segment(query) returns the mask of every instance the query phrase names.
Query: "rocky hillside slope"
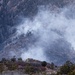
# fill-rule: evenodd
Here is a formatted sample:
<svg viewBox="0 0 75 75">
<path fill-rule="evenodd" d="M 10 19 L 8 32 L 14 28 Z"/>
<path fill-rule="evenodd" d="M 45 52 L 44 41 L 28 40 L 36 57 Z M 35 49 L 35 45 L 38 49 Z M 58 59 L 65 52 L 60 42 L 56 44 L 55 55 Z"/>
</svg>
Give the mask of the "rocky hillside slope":
<svg viewBox="0 0 75 75">
<path fill-rule="evenodd" d="M 36 15 L 38 11 L 38 7 L 41 5 L 50 5 L 53 9 L 53 7 L 62 8 L 66 5 L 72 3 L 74 3 L 73 0 L 69 1 L 71 0 L 65 0 L 67 1 L 63 0 L 0 0 L 0 45 L 1 43 L 0 48 L 0 50 L 3 50 L 1 51 L 0 52 L 0 57 L 4 57 L 9 58 L 13 56 L 20 57 L 21 55 L 21 53 L 25 52 L 23 51 L 28 51 L 28 47 L 30 46 L 30 47 L 34 45 L 35 45 L 36 39 L 39 37 L 35 37 L 31 32 L 29 32 L 25 35 L 22 35 L 13 39 L 12 38 L 14 37 L 11 37 L 16 35 L 14 34 L 16 30 L 15 31 L 14 26 L 17 26 L 21 21 L 21 17 L 24 16 L 22 17 L 27 17 L 32 19 L 34 15 L 35 16 Z M 60 60 L 61 64 L 64 60 L 71 59 L 71 60 L 75 58 L 75 55 L 72 59 L 71 56 L 72 54 L 73 56 L 73 51 L 71 55 L 70 52 L 71 54 L 71 49 L 69 44 L 65 41 L 67 40 L 60 39 L 58 40 L 53 42 L 52 46 L 50 48 L 50 45 L 47 49 L 47 46 L 45 50 L 45 55 L 47 58 L 48 59 L 54 61 L 55 63 L 59 63 Z M 57 33 L 59 33 L 58 30 Z M 65 45 L 66 42 L 66 47 Z M 67 53 L 68 51 L 68 55 Z"/>
<path fill-rule="evenodd" d="M 15 24 L 16 26 L 18 22 L 19 23 L 21 19 L 19 18 L 22 16 L 28 17 L 32 17 L 36 14 L 38 10 L 38 6 L 41 5 L 49 5 L 47 4 L 51 5 L 50 4 L 53 6 L 57 5 L 55 6 L 60 7 L 62 7 L 68 4 L 69 3 L 73 2 L 75 0 L 70 0 L 72 1 L 68 0 L 64 1 L 66 0 L 0 0 L 0 43 L 3 43 L 8 37 L 9 39 L 9 35 L 13 34 L 15 31 L 16 30 L 11 30 L 11 26 L 12 28 Z"/>
</svg>

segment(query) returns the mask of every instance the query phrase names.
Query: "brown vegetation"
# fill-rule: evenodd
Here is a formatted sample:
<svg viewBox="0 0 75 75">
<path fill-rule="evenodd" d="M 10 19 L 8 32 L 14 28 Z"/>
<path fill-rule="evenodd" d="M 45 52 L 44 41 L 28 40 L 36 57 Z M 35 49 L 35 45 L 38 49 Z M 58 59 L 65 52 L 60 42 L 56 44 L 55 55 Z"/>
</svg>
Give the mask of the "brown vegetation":
<svg viewBox="0 0 75 75">
<path fill-rule="evenodd" d="M 22 61 L 22 59 L 20 58 L 16 59 L 15 57 L 14 57 L 9 60 L 4 59 L 6 58 L 2 58 L 2 60 L 0 62 L 0 73 L 2 73 L 4 71 L 17 71 L 15 70 L 20 71 L 26 74 L 33 75 L 40 75 L 38 74 L 45 75 L 75 75 L 75 64 L 71 63 L 73 62 L 67 61 L 65 61 L 67 62 L 63 65 L 59 67 L 55 66 L 55 64 L 54 63 L 50 63 L 52 64 L 45 62 L 47 61 L 42 61 L 42 62 L 37 60 L 31 59 L 27 59 L 26 61 Z"/>
</svg>

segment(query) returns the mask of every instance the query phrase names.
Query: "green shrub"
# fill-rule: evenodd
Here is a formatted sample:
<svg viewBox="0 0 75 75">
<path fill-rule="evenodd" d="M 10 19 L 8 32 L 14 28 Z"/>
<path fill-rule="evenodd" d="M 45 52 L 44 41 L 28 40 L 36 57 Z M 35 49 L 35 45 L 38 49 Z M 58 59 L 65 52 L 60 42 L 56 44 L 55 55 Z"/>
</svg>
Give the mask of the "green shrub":
<svg viewBox="0 0 75 75">
<path fill-rule="evenodd" d="M 25 73 L 30 74 L 34 73 L 35 71 L 34 72 L 34 67 L 32 66 L 26 66 L 25 69 Z"/>
<path fill-rule="evenodd" d="M 40 64 L 44 67 L 48 64 L 46 63 L 48 62 L 44 61 Z"/>
<path fill-rule="evenodd" d="M 4 70 L 4 66 L 1 62 L 0 64 L 0 72 L 1 74 Z"/>
<path fill-rule="evenodd" d="M 73 72 L 68 73 L 68 75 L 75 75 L 75 71 L 71 71 Z"/>
<path fill-rule="evenodd" d="M 15 63 L 9 63 L 7 67 L 8 67 L 8 70 L 16 70 L 18 67 L 19 66 Z"/>
<path fill-rule="evenodd" d="M 71 61 L 67 61 L 62 67 L 61 65 L 60 72 L 62 74 L 67 74 L 71 72 L 75 69 L 75 65 L 70 62 Z"/>
</svg>

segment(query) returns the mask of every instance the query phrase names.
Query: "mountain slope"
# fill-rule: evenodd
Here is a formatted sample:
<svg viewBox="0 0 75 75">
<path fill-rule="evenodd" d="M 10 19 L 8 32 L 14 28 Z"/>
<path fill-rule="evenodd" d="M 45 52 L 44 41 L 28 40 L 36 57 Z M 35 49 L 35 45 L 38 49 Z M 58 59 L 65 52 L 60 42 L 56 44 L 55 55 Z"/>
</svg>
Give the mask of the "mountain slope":
<svg viewBox="0 0 75 75">
<path fill-rule="evenodd" d="M 48 5 L 48 4 L 53 6 L 56 5 L 58 7 L 62 7 L 66 5 L 67 5 L 67 3 L 73 2 L 71 1 L 65 0 L 67 1 L 63 0 L 0 0 L 0 43 L 4 42 L 8 37 L 9 39 L 9 35 L 13 34 L 14 32 L 15 31 L 10 29 L 15 25 L 16 25 L 21 21 L 20 16 L 31 17 L 32 17 L 36 14 L 38 10 L 38 6 L 41 5 Z"/>
<path fill-rule="evenodd" d="M 0 45 L 0 58 L 1 56 L 0 60 L 3 57 L 10 58 L 14 56 L 18 57 L 22 57 L 24 59 L 30 57 L 35 59 L 44 60 L 49 62 L 53 62 L 57 64 L 61 64 L 65 62 L 67 60 L 73 60 L 73 62 L 75 57 L 73 51 L 75 50 L 71 47 L 71 43 L 67 41 L 65 35 L 67 31 L 66 30 L 67 26 L 63 26 L 69 24 L 71 23 L 69 22 L 74 23 L 70 20 L 71 18 L 66 17 L 67 14 L 68 16 L 68 10 L 67 12 L 64 10 L 63 12 L 63 10 L 68 4 L 70 5 L 75 2 L 68 0 L 64 1 L 66 0 L 0 0 Z M 51 8 L 51 13 L 48 9 L 48 12 L 42 8 L 39 10 L 40 7 L 43 7 L 44 4 L 45 9 L 47 6 L 50 10 Z M 24 19 L 25 23 L 23 24 L 22 22 Z M 22 24 L 20 27 L 19 24 L 22 23 Z M 74 13 L 71 13 L 70 16 L 72 15 Z M 17 30 L 18 32 L 20 35 L 17 34 Z M 42 11 L 40 14 L 39 11 Z M 67 13 L 65 14 L 64 12 L 65 12 Z M 27 29 L 27 33 L 26 31 Z M 65 19 L 64 17 L 65 16 Z"/>
</svg>

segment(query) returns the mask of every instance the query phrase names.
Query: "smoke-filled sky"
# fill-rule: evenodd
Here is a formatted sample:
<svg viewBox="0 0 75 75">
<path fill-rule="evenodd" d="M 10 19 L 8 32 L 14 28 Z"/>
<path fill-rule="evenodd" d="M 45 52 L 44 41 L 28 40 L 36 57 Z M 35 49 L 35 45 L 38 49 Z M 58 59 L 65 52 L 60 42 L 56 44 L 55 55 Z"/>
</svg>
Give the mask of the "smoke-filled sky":
<svg viewBox="0 0 75 75">
<path fill-rule="evenodd" d="M 14 56 L 15 55 L 17 57 L 22 57 L 23 61 L 24 60 L 28 58 L 31 58 L 43 61 L 53 62 L 57 64 L 61 64 L 65 62 L 67 60 L 75 61 L 75 9 L 74 11 L 75 7 L 74 5 L 69 5 L 62 8 L 59 8 L 55 6 L 52 7 L 50 6 L 41 5 L 43 6 L 38 6 L 38 11 L 36 15 L 31 18 L 27 18 L 22 16 L 22 22 L 16 26 L 15 25 L 16 31 L 16 33 L 12 35 L 12 38 L 10 38 L 16 41 L 12 41 L 9 45 L 9 42 L 4 48 L 4 52 L 5 50 L 4 54 L 4 56 L 6 51 L 7 53 L 5 54 L 9 56 L 8 57 Z M 0 55 L 1 56 L 3 56 L 3 52 L 2 55 Z M 7 51 L 8 50 L 10 51 Z"/>
<path fill-rule="evenodd" d="M 16 33 L 17 37 L 18 37 L 23 34 L 25 35 L 29 32 L 31 32 L 34 36 L 32 37 L 37 37 L 36 41 L 33 45 L 33 42 L 32 45 L 28 47 L 28 51 L 24 51 L 21 55 L 21 56 L 23 59 L 23 60 L 27 58 L 32 58 L 40 60 L 45 60 L 49 62 L 53 62 L 57 63 L 59 59 L 60 63 L 61 62 L 65 60 L 74 60 L 75 56 L 75 9 L 74 11 L 75 7 L 71 5 L 72 6 L 68 6 L 63 8 L 59 8 L 57 9 L 56 7 L 56 10 L 52 10 L 48 7 L 42 6 L 37 8 L 39 9 L 39 10 L 36 16 L 33 17 L 33 19 L 25 18 L 23 16 L 23 20 L 22 23 L 18 26 L 16 27 L 17 31 Z"/>
</svg>

